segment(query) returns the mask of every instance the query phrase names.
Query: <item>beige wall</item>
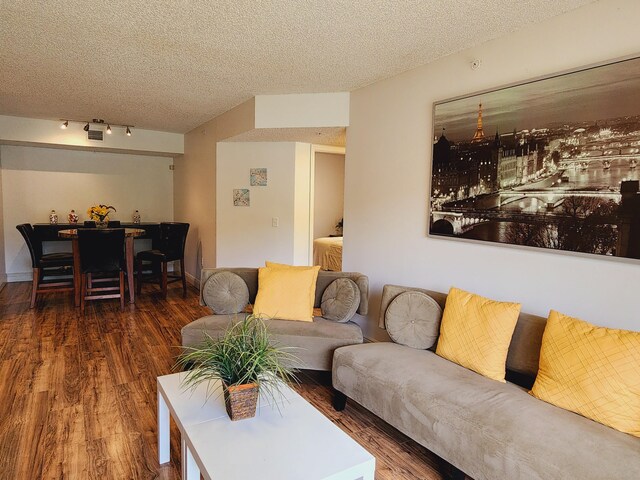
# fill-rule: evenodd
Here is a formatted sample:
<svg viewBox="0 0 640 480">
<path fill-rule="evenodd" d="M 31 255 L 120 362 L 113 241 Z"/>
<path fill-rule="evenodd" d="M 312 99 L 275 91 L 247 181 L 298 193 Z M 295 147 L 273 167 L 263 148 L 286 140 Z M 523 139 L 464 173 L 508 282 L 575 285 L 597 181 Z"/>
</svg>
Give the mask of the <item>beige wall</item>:
<svg viewBox="0 0 640 480">
<path fill-rule="evenodd" d="M 31 279 L 31 264 L 27 248 L 15 225 L 23 223 L 48 223 L 50 210 L 55 208 L 61 223 L 65 222 L 70 209 L 74 209 L 82 221 L 87 219 L 86 211 L 89 206 L 99 203 L 111 204 L 118 210 L 109 217 L 114 220 L 131 221 L 133 212 L 138 209 L 142 216 L 142 221 L 156 222 L 173 220 L 173 174 L 169 167 L 173 162 L 172 158 L 73 150 L 1 145 L 0 152 L 2 159 L 2 215 L 5 227 L 4 235 L 6 271 L 10 281 Z"/>
<path fill-rule="evenodd" d="M 286 263 L 293 262 L 294 238 L 294 220 L 295 142 L 219 142 L 217 149 L 217 187 L 216 230 L 218 234 L 217 243 L 216 266 L 253 267 L 264 266 L 265 260 Z M 266 186 L 250 186 L 250 168 L 267 168 L 268 181 Z M 234 189 L 250 189 L 250 206 L 234 206 L 232 197 Z M 272 223 L 273 218 L 278 218 L 278 226 L 273 228 Z"/>
<path fill-rule="evenodd" d="M 640 3 L 636 0 L 609 0 L 594 3 L 556 18 L 448 57 L 415 70 L 352 92 L 350 126 L 347 132 L 344 263 L 345 270 L 360 271 L 368 275 L 371 282 L 371 315 L 365 327 L 365 335 L 375 338 L 386 338 L 376 326 L 381 290 L 385 283 L 404 284 L 445 291 L 453 285 L 498 299 L 521 301 L 524 311 L 545 315 L 552 308 L 604 325 L 640 330 L 637 308 L 637 286 L 640 281 L 638 262 L 623 262 L 496 246 L 479 243 L 467 243 L 426 237 L 427 217 L 428 178 L 430 174 L 433 102 L 625 56 L 640 53 L 640 36 L 637 31 L 637 20 L 640 16 Z M 469 65 L 473 59 L 481 59 L 481 67 L 473 71 Z"/>
<path fill-rule="evenodd" d="M 175 159 L 174 182 L 174 209 L 176 221 L 187 222 L 191 224 L 185 250 L 185 270 L 191 281 L 199 279 L 200 271 L 202 265 L 214 266 L 216 247 L 215 212 L 216 201 L 215 196 L 216 166 L 216 123 L 215 119 L 191 131 L 185 135 L 184 147 L 185 151 L 184 155 Z"/>
<path fill-rule="evenodd" d="M 185 270 L 190 281 L 198 283 L 202 266 L 213 268 L 216 264 L 216 143 L 221 140 L 254 128 L 254 100 L 252 99 L 244 103 L 185 134 L 184 139 L 184 155 L 175 159 L 174 184 L 174 208 L 176 221 L 190 222 L 190 230 L 185 251 Z"/>
<path fill-rule="evenodd" d="M 4 219 L 2 214 L 3 208 L 2 180 L 2 148 L 0 148 L 0 286 L 6 282 L 5 250 L 4 231 Z"/>
</svg>

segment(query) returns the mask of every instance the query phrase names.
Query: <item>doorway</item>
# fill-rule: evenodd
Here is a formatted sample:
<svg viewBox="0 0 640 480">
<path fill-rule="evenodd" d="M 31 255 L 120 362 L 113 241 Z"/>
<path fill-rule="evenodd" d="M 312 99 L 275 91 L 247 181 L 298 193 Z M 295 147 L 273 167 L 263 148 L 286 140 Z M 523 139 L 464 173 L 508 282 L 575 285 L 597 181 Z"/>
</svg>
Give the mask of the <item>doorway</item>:
<svg viewBox="0 0 640 480">
<path fill-rule="evenodd" d="M 311 252 L 310 265 L 321 265 L 323 270 L 342 271 L 342 253 L 344 206 L 345 161 L 345 148 L 317 146 L 313 146 L 312 165 L 310 205 L 311 218 L 310 225 Z"/>
</svg>

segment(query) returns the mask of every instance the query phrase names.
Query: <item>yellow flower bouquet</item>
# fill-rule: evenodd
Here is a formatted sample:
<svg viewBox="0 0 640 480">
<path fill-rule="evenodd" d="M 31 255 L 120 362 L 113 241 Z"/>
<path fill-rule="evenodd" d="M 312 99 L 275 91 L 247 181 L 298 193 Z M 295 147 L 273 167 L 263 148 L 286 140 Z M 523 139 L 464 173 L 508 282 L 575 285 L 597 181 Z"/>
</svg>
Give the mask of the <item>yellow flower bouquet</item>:
<svg viewBox="0 0 640 480">
<path fill-rule="evenodd" d="M 110 211 L 116 211 L 115 207 L 108 205 L 101 204 L 95 205 L 90 207 L 87 212 L 91 220 L 98 222 L 105 222 L 109 220 L 109 216 Z"/>
</svg>

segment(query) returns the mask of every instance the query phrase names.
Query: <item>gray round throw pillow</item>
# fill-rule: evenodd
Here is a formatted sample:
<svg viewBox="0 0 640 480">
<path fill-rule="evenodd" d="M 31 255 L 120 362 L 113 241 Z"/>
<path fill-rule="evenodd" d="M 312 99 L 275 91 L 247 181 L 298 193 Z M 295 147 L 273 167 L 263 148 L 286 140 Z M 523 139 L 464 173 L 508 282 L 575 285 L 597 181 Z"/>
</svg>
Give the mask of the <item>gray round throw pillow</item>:
<svg viewBox="0 0 640 480">
<path fill-rule="evenodd" d="M 355 315 L 360 303 L 360 290 L 354 281 L 348 278 L 338 278 L 327 287 L 323 293 L 321 302 L 322 316 L 327 319 L 337 322 L 344 323 L 349 321 Z"/>
<path fill-rule="evenodd" d="M 422 292 L 407 291 L 400 294 L 391 301 L 385 313 L 385 325 L 388 333 L 394 342 L 418 349 L 428 349 L 434 345 L 438 337 L 442 311 L 441 307 L 434 299 Z"/>
<path fill-rule="evenodd" d="M 235 314 L 240 312 L 245 308 L 249 301 L 249 293 L 248 286 L 242 278 L 233 272 L 226 271 L 222 271 L 214 274 L 207 279 L 202 290 L 202 297 L 205 304 L 213 309 L 215 314 Z"/>
</svg>

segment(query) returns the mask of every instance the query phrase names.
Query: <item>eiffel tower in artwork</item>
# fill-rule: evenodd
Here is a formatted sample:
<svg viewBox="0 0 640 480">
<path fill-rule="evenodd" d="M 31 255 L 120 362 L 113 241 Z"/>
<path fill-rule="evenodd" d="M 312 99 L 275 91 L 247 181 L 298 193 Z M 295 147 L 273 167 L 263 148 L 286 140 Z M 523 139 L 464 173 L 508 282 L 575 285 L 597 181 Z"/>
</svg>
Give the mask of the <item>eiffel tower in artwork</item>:
<svg viewBox="0 0 640 480">
<path fill-rule="evenodd" d="M 485 140 L 485 136 L 483 131 L 482 116 L 482 103 L 479 104 L 477 123 L 477 127 L 476 131 L 472 140 L 472 142 L 480 142 Z"/>
</svg>

